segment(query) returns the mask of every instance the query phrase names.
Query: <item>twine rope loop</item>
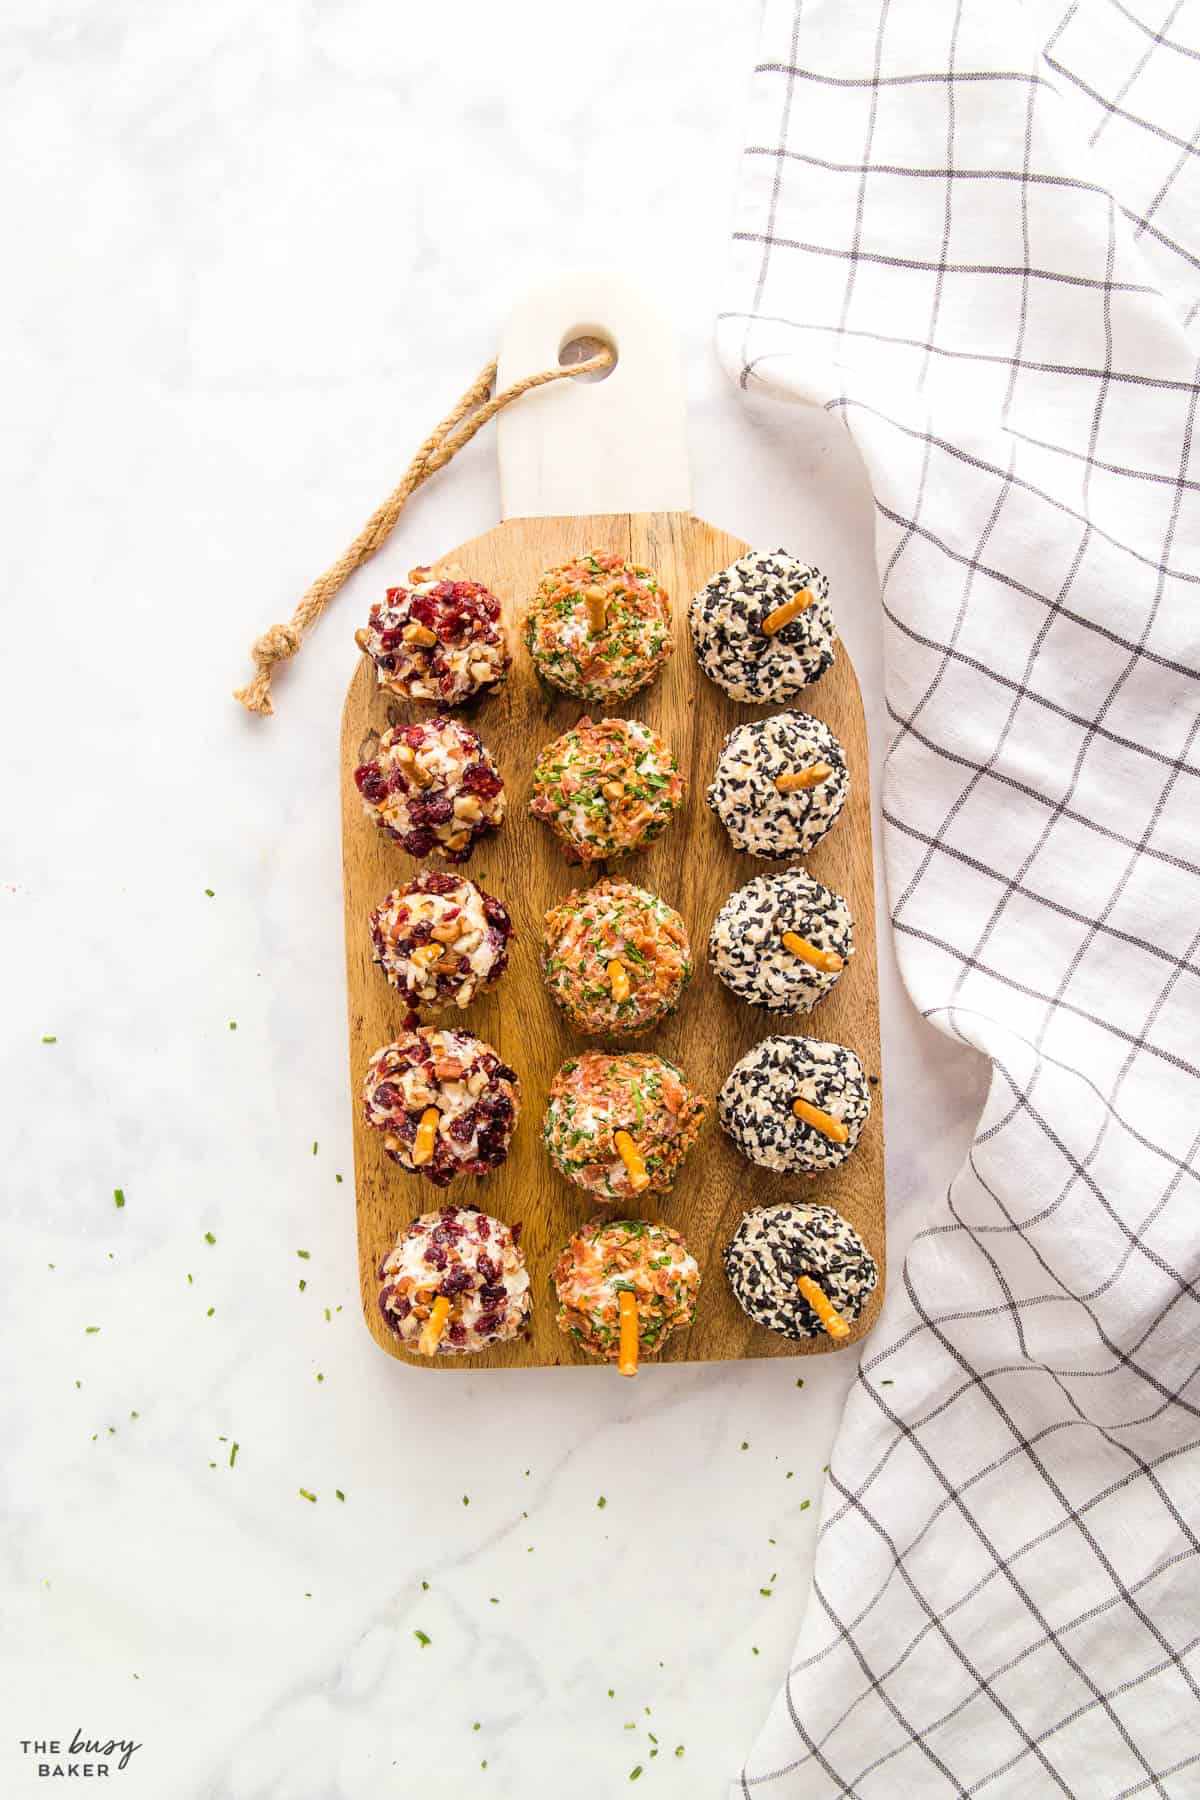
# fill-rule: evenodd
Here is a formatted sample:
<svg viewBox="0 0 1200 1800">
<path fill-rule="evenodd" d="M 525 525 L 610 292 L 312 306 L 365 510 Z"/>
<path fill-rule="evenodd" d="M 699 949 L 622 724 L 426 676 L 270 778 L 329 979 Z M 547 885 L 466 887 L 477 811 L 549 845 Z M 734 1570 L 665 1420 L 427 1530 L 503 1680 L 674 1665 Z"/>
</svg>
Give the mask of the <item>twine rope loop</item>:
<svg viewBox="0 0 1200 1800">
<path fill-rule="evenodd" d="M 433 473 L 447 464 L 502 409 L 525 394 L 554 381 L 609 369 L 613 362 L 613 352 L 607 347 L 579 363 L 555 367 L 524 378 L 495 394 L 496 363 L 491 361 L 417 450 L 399 484 L 379 506 L 347 549 L 302 595 L 289 622 L 273 624 L 256 638 L 250 651 L 257 670 L 247 686 L 234 691 L 234 696 L 248 711 L 269 717 L 274 711 L 271 693 L 273 667 L 297 654 L 307 634 L 348 578 L 386 542 L 409 498 Z"/>
</svg>

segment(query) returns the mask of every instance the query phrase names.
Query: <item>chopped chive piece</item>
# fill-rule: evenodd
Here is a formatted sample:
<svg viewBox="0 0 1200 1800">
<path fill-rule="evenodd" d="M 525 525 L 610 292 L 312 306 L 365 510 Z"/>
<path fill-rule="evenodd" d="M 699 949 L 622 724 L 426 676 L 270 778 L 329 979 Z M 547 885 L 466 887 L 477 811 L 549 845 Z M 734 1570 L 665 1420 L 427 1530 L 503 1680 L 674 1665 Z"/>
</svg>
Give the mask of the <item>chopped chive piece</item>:
<svg viewBox="0 0 1200 1800">
<path fill-rule="evenodd" d="M 90 1326 L 85 1328 L 85 1334 L 94 1334 L 99 1332 L 101 1328 L 97 1326 Z"/>
<path fill-rule="evenodd" d="M 462 1500 L 462 1504 L 466 1507 L 470 1505 L 469 1496 L 468 1496 L 464 1494 Z"/>
<path fill-rule="evenodd" d="M 428 1581 L 423 1579 L 421 1584 L 423 1591 L 429 1591 L 429 1585 Z"/>
<path fill-rule="evenodd" d="M 215 1312 L 215 1307 L 209 1307 L 207 1310 L 206 1316 L 209 1317 L 213 1316 Z"/>
<path fill-rule="evenodd" d="M 136 1420 L 140 1416 L 138 1410 L 131 1410 L 130 1415 L 131 1420 Z"/>
<path fill-rule="evenodd" d="M 480 1722 L 475 1722 L 472 1727 L 473 1731 L 478 1731 L 482 1728 Z"/>
<path fill-rule="evenodd" d="M 298 1491 L 299 1496 L 311 1503 L 316 1503 L 317 1497 L 315 1494 L 300 1487 Z"/>
<path fill-rule="evenodd" d="M 56 1035 L 44 1035 L 41 1040 L 43 1044 L 54 1044 L 58 1041 Z"/>
<path fill-rule="evenodd" d="M 603 1496 L 598 1497 L 596 1504 L 598 1509 L 604 1509 L 606 1506 L 606 1497 L 602 1495 Z"/>
<path fill-rule="evenodd" d="M 298 1288 L 301 1292 L 305 1291 L 307 1284 L 306 1280 L 304 1278 L 300 1278 L 298 1284 Z"/>
<path fill-rule="evenodd" d="M 338 1501 L 344 1503 L 345 1499 L 345 1495 L 343 1491 L 339 1489 L 335 1489 L 335 1495 Z"/>
<path fill-rule="evenodd" d="M 760 1596 L 771 1597 L 771 1589 L 766 1587 L 759 1589 Z"/>
<path fill-rule="evenodd" d="M 125 1197 L 124 1190 L 116 1187 L 113 1191 L 115 1208 L 119 1209 L 123 1208 L 125 1204 Z"/>
<path fill-rule="evenodd" d="M 676 1747 L 674 1754 L 677 1758 L 681 1758 L 684 1754 L 684 1746 L 681 1744 Z"/>
<path fill-rule="evenodd" d="M 207 1231 L 204 1235 L 204 1240 L 210 1245 L 215 1245 L 216 1241 L 215 1235 L 211 1231 Z"/>
<path fill-rule="evenodd" d="M 301 1249 L 296 1251 L 296 1253 L 299 1258 L 306 1259 L 310 1259 L 310 1251 Z"/>
<path fill-rule="evenodd" d="M 324 1379 L 323 1373 L 317 1371 L 316 1377 L 317 1383 L 323 1383 Z"/>
<path fill-rule="evenodd" d="M 329 1307 L 324 1307 L 324 1315 L 327 1322 L 331 1322 L 331 1313 Z"/>
<path fill-rule="evenodd" d="M 803 1511 L 809 1508 L 810 1504 L 810 1500 L 806 1498 L 800 1504 L 799 1510 Z"/>
<path fill-rule="evenodd" d="M 747 1441 L 743 1441 L 740 1446 L 740 1449 L 743 1451 L 747 1450 L 749 1446 Z"/>
<path fill-rule="evenodd" d="M 641 1775 L 643 1771 L 643 1767 L 639 1764 L 630 1772 L 629 1779 L 631 1782 L 637 1780 Z"/>
<path fill-rule="evenodd" d="M 420 1644 L 422 1648 L 427 1647 L 431 1644 L 432 1640 L 423 1630 L 418 1629 L 414 1631 L 414 1636 Z"/>
<path fill-rule="evenodd" d="M 228 1027 L 230 1031 L 237 1031 L 237 1021 L 230 1021 Z"/>
<path fill-rule="evenodd" d="M 204 891 L 208 897 L 215 897 L 215 891 L 210 888 L 206 888 Z"/>
<path fill-rule="evenodd" d="M 239 1447 L 238 1441 L 234 1441 L 231 1447 L 229 1459 L 229 1467 L 232 1469 L 235 1465 Z"/>
<path fill-rule="evenodd" d="M 340 1173 L 335 1175 L 335 1181 L 338 1185 L 343 1183 L 343 1177 Z"/>
<path fill-rule="evenodd" d="M 186 1277 L 188 1284 L 193 1284 L 193 1277 L 191 1273 L 188 1273 Z"/>
<path fill-rule="evenodd" d="M 318 1143 L 315 1139 L 312 1146 L 312 1153 L 315 1157 L 318 1152 Z"/>
<path fill-rule="evenodd" d="M 894 1385 L 894 1379 L 881 1379 L 880 1385 Z"/>
</svg>

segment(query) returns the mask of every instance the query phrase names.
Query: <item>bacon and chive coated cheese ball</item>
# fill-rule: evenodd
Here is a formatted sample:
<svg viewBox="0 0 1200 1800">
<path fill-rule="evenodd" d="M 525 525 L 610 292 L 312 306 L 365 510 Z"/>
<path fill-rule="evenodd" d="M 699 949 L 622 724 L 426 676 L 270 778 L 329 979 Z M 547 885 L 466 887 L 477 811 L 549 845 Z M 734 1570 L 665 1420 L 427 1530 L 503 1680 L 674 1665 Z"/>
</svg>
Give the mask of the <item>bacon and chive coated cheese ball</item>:
<svg viewBox="0 0 1200 1800">
<path fill-rule="evenodd" d="M 590 1051 L 563 1064 L 552 1083 L 543 1131 L 543 1142 L 554 1164 L 570 1181 L 608 1202 L 625 1202 L 646 1193 L 666 1193 L 699 1132 L 710 1102 L 687 1086 L 678 1069 L 660 1057 L 644 1053 L 608 1054 Z"/>
<path fill-rule="evenodd" d="M 597 724 L 586 718 L 541 750 L 533 773 L 530 812 L 547 823 L 564 842 L 567 861 L 586 863 L 627 855 L 658 836 L 683 804 L 687 779 L 680 773 L 674 755 L 656 733 L 638 721 L 608 718 Z"/>
<path fill-rule="evenodd" d="M 451 1007 L 465 1008 L 479 992 L 498 981 L 508 962 L 511 921 L 504 906 L 465 877 L 425 870 L 405 885 L 395 888 L 369 919 L 375 958 L 389 982 L 411 1005 L 436 1010 Z"/>
<path fill-rule="evenodd" d="M 724 1267 L 736 1300 L 752 1321 L 795 1341 L 824 1336 L 826 1327 L 799 1285 L 804 1280 L 815 1283 L 846 1326 L 858 1319 L 878 1282 L 878 1269 L 858 1233 L 838 1211 L 822 1205 L 785 1204 L 748 1210 L 723 1253 Z"/>
<path fill-rule="evenodd" d="M 520 1226 L 511 1227 L 477 1209 L 449 1207 L 415 1218 L 400 1233 L 395 1246 L 379 1267 L 379 1310 L 385 1322 L 409 1350 L 418 1351 L 432 1318 L 437 1336 L 425 1353 L 443 1356 L 472 1353 L 513 1338 L 526 1330 L 532 1303 L 530 1280 L 518 1242 Z M 448 1304 L 434 1310 L 440 1299 Z"/>
<path fill-rule="evenodd" d="M 596 1218 L 570 1240 L 555 1265 L 554 1282 L 559 1305 L 557 1323 L 587 1354 L 609 1361 L 618 1360 L 620 1293 L 631 1291 L 636 1304 L 638 1345 L 642 1351 L 653 1353 L 661 1350 L 673 1332 L 692 1323 L 701 1276 L 698 1265 L 678 1231 L 645 1221 L 627 1220 L 607 1223 Z"/>
<path fill-rule="evenodd" d="M 734 848 L 763 859 L 780 860 L 806 856 L 821 842 L 841 813 L 850 786 L 844 747 L 824 722 L 802 712 L 789 712 L 739 725 L 725 738 L 705 801 L 726 828 Z"/>
<path fill-rule="evenodd" d="M 505 813 L 504 785 L 499 772 L 477 733 L 449 717 L 439 716 L 424 722 L 394 727 L 383 733 L 376 757 L 356 769 L 354 778 L 367 813 L 385 834 L 401 843 L 411 856 L 421 858 L 435 852 L 454 864 L 466 863 L 479 839 L 500 827 Z"/>
<path fill-rule="evenodd" d="M 688 613 L 698 661 L 705 674 L 737 701 L 785 703 L 820 678 L 834 663 L 834 623 L 828 600 L 829 581 L 819 570 L 780 551 L 772 553 L 751 552 L 712 578 L 695 596 Z"/>
<path fill-rule="evenodd" d="M 735 1065 L 718 1095 L 718 1114 L 722 1125 L 748 1160 L 768 1169 L 812 1176 L 839 1166 L 854 1150 L 871 1109 L 869 1086 L 860 1059 L 844 1045 L 804 1037 L 772 1036 L 761 1041 Z"/>
<path fill-rule="evenodd" d="M 357 645 L 374 662 L 379 686 L 401 697 L 448 706 L 457 705 L 503 681 L 511 661 L 500 621 L 501 603 L 485 586 L 469 580 L 436 578 L 430 568 L 412 569 L 408 585 L 388 589 L 385 600 L 372 605 L 368 626 L 355 633 Z"/>
<path fill-rule="evenodd" d="M 631 1037 L 643 1033 L 673 1012 L 691 975 L 690 949 L 683 918 L 660 897 L 634 884 L 605 877 L 589 889 L 574 891 L 546 914 L 542 946 L 542 972 L 551 995 L 574 1030 L 586 1036 Z"/>
<path fill-rule="evenodd" d="M 422 1027 L 403 1033 L 396 1041 L 379 1049 L 370 1060 L 364 1087 L 364 1116 L 368 1124 L 384 1134 L 384 1153 L 407 1170 L 421 1174 L 436 1186 L 446 1186 L 458 1175 L 484 1175 L 505 1160 L 520 1109 L 520 1089 L 517 1073 L 503 1062 L 489 1045 L 464 1032 Z"/>
<path fill-rule="evenodd" d="M 807 1013 L 836 984 L 853 952 L 851 914 L 844 898 L 798 868 L 781 873 L 757 877 L 731 894 L 714 920 L 709 941 L 709 959 L 716 975 L 734 993 L 751 1004 L 775 1013 Z"/>
<path fill-rule="evenodd" d="M 525 619 L 524 639 L 538 672 L 552 685 L 592 703 L 626 699 L 653 679 L 673 651 L 669 600 L 649 568 L 624 562 L 617 554 L 596 550 L 547 572 L 531 602 Z"/>
</svg>

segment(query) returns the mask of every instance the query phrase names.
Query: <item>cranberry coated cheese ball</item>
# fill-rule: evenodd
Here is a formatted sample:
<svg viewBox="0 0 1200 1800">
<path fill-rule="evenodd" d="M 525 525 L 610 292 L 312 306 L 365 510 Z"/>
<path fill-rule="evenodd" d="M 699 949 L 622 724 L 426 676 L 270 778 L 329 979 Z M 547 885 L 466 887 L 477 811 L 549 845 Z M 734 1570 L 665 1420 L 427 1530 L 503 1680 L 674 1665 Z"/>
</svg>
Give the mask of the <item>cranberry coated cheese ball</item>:
<svg viewBox="0 0 1200 1800">
<path fill-rule="evenodd" d="M 780 551 L 772 553 L 751 552 L 715 576 L 695 595 L 688 614 L 698 661 L 705 674 L 737 701 L 786 703 L 822 676 L 834 663 L 832 612 L 828 602 L 829 580 L 816 568 Z"/>
<path fill-rule="evenodd" d="M 375 1053 L 368 1067 L 364 1089 L 364 1116 L 368 1124 L 384 1134 L 384 1152 L 408 1171 L 420 1173 L 436 1186 L 446 1186 L 458 1175 L 484 1175 L 504 1161 L 519 1114 L 520 1092 L 518 1076 L 485 1042 L 464 1032 L 423 1027 L 408 1031 Z"/>
<path fill-rule="evenodd" d="M 645 1032 L 673 1012 L 692 973 L 687 931 L 680 915 L 658 896 L 634 884 L 605 877 L 589 889 L 574 891 L 546 914 L 542 947 L 542 972 L 551 995 L 574 1030 L 586 1036 L 632 1037 Z"/>
<path fill-rule="evenodd" d="M 570 1181 L 608 1202 L 627 1201 L 644 1193 L 666 1193 L 697 1136 L 710 1102 L 689 1088 L 675 1066 L 659 1057 L 641 1052 L 616 1055 L 592 1051 L 564 1063 L 552 1082 L 542 1138 L 553 1163 Z"/>
<path fill-rule="evenodd" d="M 376 757 L 357 769 L 354 777 L 367 813 L 385 834 L 401 843 L 410 855 L 420 859 L 434 852 L 454 864 L 466 863 L 479 839 L 499 828 L 505 813 L 505 789 L 499 772 L 477 733 L 449 717 L 439 716 L 428 721 L 391 728 L 383 734 Z"/>
<path fill-rule="evenodd" d="M 692 1323 L 701 1277 L 699 1267 L 678 1231 L 639 1219 L 608 1223 L 596 1218 L 570 1240 L 555 1265 L 554 1282 L 559 1305 L 557 1326 L 590 1355 L 608 1361 L 619 1359 L 619 1297 L 622 1291 L 632 1291 L 636 1303 L 639 1348 L 651 1354 L 662 1349 L 673 1332 Z"/>
<path fill-rule="evenodd" d="M 464 1009 L 480 991 L 496 983 L 507 966 L 512 925 L 504 905 L 463 876 L 425 870 L 403 886 L 397 887 L 371 916 L 370 925 L 375 957 L 390 984 L 413 1006 L 437 1010 L 453 1006 Z"/>
<path fill-rule="evenodd" d="M 682 805 L 687 785 L 672 752 L 658 735 L 641 722 L 609 718 L 597 724 L 586 718 L 541 750 L 533 773 L 530 812 L 545 821 L 564 842 L 567 861 L 586 863 L 623 856 L 658 837 Z"/>
<path fill-rule="evenodd" d="M 869 1086 L 860 1059 L 847 1046 L 805 1037 L 772 1036 L 761 1041 L 735 1065 L 718 1095 L 718 1114 L 722 1125 L 748 1160 L 768 1169 L 811 1176 L 838 1166 L 854 1150 L 871 1109 Z"/>
<path fill-rule="evenodd" d="M 807 1013 L 836 984 L 853 952 L 851 915 L 845 899 L 798 868 L 776 874 L 759 876 L 732 893 L 716 916 L 709 939 L 709 959 L 716 975 L 734 994 L 772 1013 Z"/>
<path fill-rule="evenodd" d="M 733 1294 L 744 1311 L 756 1323 L 795 1341 L 824 1336 L 825 1326 L 797 1285 L 803 1277 L 815 1282 L 848 1326 L 860 1316 L 878 1282 L 878 1269 L 858 1233 L 840 1213 L 825 1205 L 785 1204 L 747 1211 L 722 1255 Z"/>
<path fill-rule="evenodd" d="M 452 707 L 503 681 L 511 661 L 500 622 L 501 603 L 484 585 L 468 580 L 435 578 L 432 569 L 421 567 L 410 572 L 409 585 L 388 589 L 385 600 L 372 606 L 368 626 L 355 632 L 356 643 L 374 663 L 379 686 L 401 697 Z"/>
<path fill-rule="evenodd" d="M 547 572 L 530 603 L 524 626 L 525 642 L 540 676 L 556 687 L 592 703 L 624 700 L 653 679 L 673 651 L 669 598 L 650 569 L 623 561 L 617 554 L 596 550 Z"/>
<path fill-rule="evenodd" d="M 725 738 L 705 801 L 726 828 L 734 848 L 763 859 L 780 860 L 805 857 L 822 841 L 841 813 L 850 785 L 844 747 L 824 722 L 802 712 L 787 712 L 738 726 Z"/>
<path fill-rule="evenodd" d="M 513 1338 L 526 1329 L 532 1302 L 530 1279 L 518 1243 L 519 1225 L 512 1228 L 477 1209 L 450 1207 L 418 1217 L 402 1230 L 393 1249 L 380 1265 L 379 1310 L 385 1322 L 408 1349 L 416 1350 L 439 1297 L 448 1301 L 448 1316 L 436 1347 L 437 1355 L 469 1354 Z"/>
</svg>

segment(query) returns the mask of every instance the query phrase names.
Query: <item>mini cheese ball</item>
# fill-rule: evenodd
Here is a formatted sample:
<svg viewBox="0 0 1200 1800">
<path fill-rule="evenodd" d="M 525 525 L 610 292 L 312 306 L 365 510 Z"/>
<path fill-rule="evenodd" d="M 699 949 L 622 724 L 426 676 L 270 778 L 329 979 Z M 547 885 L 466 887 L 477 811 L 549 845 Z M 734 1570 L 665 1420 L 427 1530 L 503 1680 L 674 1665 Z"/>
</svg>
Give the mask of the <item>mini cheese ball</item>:
<svg viewBox="0 0 1200 1800">
<path fill-rule="evenodd" d="M 452 864 L 466 863 L 479 839 L 498 829 L 505 815 L 504 781 L 478 734 L 450 717 L 439 716 L 424 722 L 394 727 L 383 733 L 376 757 L 356 769 L 354 778 L 367 812 L 381 830 L 418 859 L 436 853 Z"/>
<path fill-rule="evenodd" d="M 389 983 L 413 1006 L 436 1010 L 467 1007 L 479 992 L 497 982 L 507 966 L 512 925 L 504 905 L 463 876 L 424 870 L 408 883 L 393 890 L 371 916 L 370 925 L 375 957 Z"/>
<path fill-rule="evenodd" d="M 586 1036 L 632 1037 L 646 1032 L 674 1011 L 691 975 L 691 957 L 686 928 L 680 915 L 658 896 L 634 884 L 605 877 L 588 889 L 574 891 L 546 914 L 542 946 L 542 970 L 549 992 L 574 1030 Z"/>
<path fill-rule="evenodd" d="M 395 1246 L 379 1267 L 379 1310 L 386 1324 L 409 1351 L 442 1356 L 469 1354 L 512 1339 L 527 1330 L 532 1301 L 530 1279 L 518 1242 L 520 1230 L 474 1208 L 453 1206 L 415 1218 L 400 1232 Z"/>
<path fill-rule="evenodd" d="M 851 914 L 844 898 L 800 869 L 757 877 L 731 894 L 716 916 L 709 938 L 709 958 L 715 974 L 731 991 L 750 1004 L 774 1013 L 807 1013 L 836 985 L 853 953 Z"/>
<path fill-rule="evenodd" d="M 670 749 L 656 733 L 638 721 L 610 718 L 597 723 L 587 718 L 542 749 L 533 772 L 530 813 L 545 821 L 563 841 L 567 861 L 585 863 L 616 858 L 634 851 L 656 838 L 681 808 L 687 784 Z"/>
<path fill-rule="evenodd" d="M 794 1341 L 824 1337 L 829 1328 L 804 1292 L 814 1283 L 843 1324 L 850 1327 L 861 1314 L 878 1283 L 878 1269 L 858 1233 L 842 1215 L 829 1206 L 790 1203 L 753 1209 L 745 1214 L 722 1254 L 725 1270 L 736 1300 L 752 1321 Z"/>
<path fill-rule="evenodd" d="M 678 1231 L 643 1220 L 604 1221 L 595 1218 L 569 1241 L 556 1262 L 553 1279 L 559 1304 L 557 1326 L 591 1356 L 616 1363 L 620 1355 L 620 1313 L 622 1293 L 631 1293 L 636 1316 L 637 1348 L 652 1354 L 662 1349 L 673 1332 L 692 1323 L 701 1279 L 699 1267 Z"/>
<path fill-rule="evenodd" d="M 543 1142 L 555 1166 L 572 1182 L 608 1202 L 626 1202 L 643 1194 L 668 1192 L 683 1161 L 697 1137 L 710 1102 L 687 1086 L 679 1070 L 665 1059 L 646 1053 L 613 1054 L 588 1052 L 563 1064 L 552 1082 L 543 1131 Z"/>
<path fill-rule="evenodd" d="M 654 678 L 672 652 L 670 602 L 650 568 L 626 562 L 614 553 L 594 550 L 546 573 L 530 603 L 524 623 L 524 640 L 539 674 L 554 686 L 590 702 L 623 701 Z"/>
<path fill-rule="evenodd" d="M 813 1176 L 837 1167 L 853 1152 L 871 1109 L 869 1086 L 859 1057 L 845 1045 L 804 1037 L 772 1036 L 762 1040 L 734 1066 L 718 1095 L 718 1114 L 722 1125 L 748 1160 L 771 1170 Z"/>
<path fill-rule="evenodd" d="M 840 816 L 850 785 L 844 748 L 825 722 L 802 712 L 787 712 L 742 724 L 729 733 L 723 743 L 705 803 L 723 823 L 735 849 L 763 859 L 780 860 L 805 857 L 821 842 Z"/>
<path fill-rule="evenodd" d="M 442 1188 L 461 1175 L 485 1175 L 505 1160 L 521 1106 L 518 1075 L 484 1041 L 462 1031 L 418 1027 L 379 1049 L 370 1060 L 364 1087 L 364 1116 L 368 1125 L 384 1134 L 382 1147 L 390 1159 Z"/>
<path fill-rule="evenodd" d="M 457 705 L 503 682 L 511 660 L 501 625 L 501 602 L 482 584 L 422 567 L 410 571 L 409 584 L 388 589 L 384 601 L 372 605 L 368 625 L 355 633 L 356 644 L 374 663 L 379 686 L 400 697 L 447 706 Z"/>
<path fill-rule="evenodd" d="M 695 595 L 688 613 L 698 661 L 704 673 L 736 701 L 781 703 L 790 700 L 824 675 L 834 662 L 834 623 L 828 600 L 829 580 L 815 567 L 780 550 L 772 553 L 751 552 L 716 575 Z"/>
</svg>

